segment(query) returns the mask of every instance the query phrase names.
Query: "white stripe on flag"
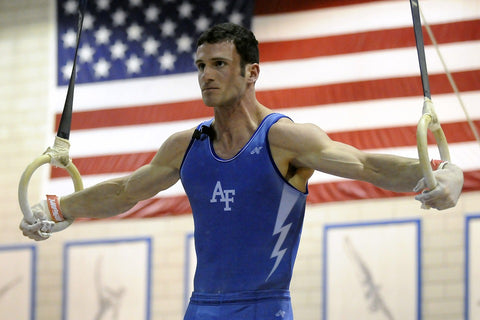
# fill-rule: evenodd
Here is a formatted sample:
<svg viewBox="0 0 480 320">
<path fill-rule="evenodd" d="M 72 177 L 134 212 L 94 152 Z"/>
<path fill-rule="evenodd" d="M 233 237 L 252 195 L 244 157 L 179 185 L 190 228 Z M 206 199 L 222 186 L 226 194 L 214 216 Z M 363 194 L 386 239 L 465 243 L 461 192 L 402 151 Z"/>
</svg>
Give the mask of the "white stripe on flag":
<svg viewBox="0 0 480 320">
<path fill-rule="evenodd" d="M 259 41 L 270 41 L 291 40 L 368 31 L 383 29 L 390 29 L 402 27 L 409 27 L 413 25 L 410 6 L 408 1 L 379 1 L 369 3 L 298 12 L 277 14 L 255 17 L 252 28 Z M 421 8 L 429 24 L 433 24 L 476 19 L 480 18 L 480 6 L 478 1 L 472 0 L 432 0 L 428 1 L 421 1 Z"/>
<path fill-rule="evenodd" d="M 265 63 L 261 67 L 260 76 L 256 86 L 258 90 L 265 90 L 300 87 L 312 85 L 320 85 L 356 81 L 420 75 L 416 50 L 412 48 L 375 51 L 307 59 Z M 442 55 L 451 72 L 476 69 L 480 69 L 480 41 L 444 44 L 441 48 Z M 428 61 L 427 65 L 429 74 L 444 73 L 444 69 L 433 46 L 426 46 L 425 51 Z"/>
</svg>

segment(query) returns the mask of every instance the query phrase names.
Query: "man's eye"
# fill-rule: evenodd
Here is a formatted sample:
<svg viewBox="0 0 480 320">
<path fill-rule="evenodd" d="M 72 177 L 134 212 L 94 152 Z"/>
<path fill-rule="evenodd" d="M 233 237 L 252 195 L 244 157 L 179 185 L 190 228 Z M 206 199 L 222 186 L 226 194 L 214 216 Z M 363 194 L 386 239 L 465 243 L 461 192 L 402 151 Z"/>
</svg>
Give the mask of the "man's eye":
<svg viewBox="0 0 480 320">
<path fill-rule="evenodd" d="M 218 67 L 221 67 L 225 65 L 225 62 L 223 61 L 216 61 L 215 65 Z"/>
<path fill-rule="evenodd" d="M 204 69 L 205 65 L 206 64 L 197 64 L 197 68 L 200 72 L 201 71 Z"/>
</svg>

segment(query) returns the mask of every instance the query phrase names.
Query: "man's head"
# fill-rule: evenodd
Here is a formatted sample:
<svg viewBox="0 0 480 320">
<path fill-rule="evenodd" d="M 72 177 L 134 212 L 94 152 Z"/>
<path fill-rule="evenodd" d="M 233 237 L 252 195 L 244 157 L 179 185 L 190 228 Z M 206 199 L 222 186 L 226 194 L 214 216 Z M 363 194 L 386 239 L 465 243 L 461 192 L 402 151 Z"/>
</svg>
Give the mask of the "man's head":
<svg viewBox="0 0 480 320">
<path fill-rule="evenodd" d="M 243 71 L 245 65 L 251 63 L 259 63 L 259 57 L 258 42 L 251 31 L 241 26 L 231 23 L 222 23 L 224 24 L 219 24 L 212 27 L 203 33 L 199 38 L 197 42 L 197 48 L 205 43 L 213 44 L 228 41 L 230 41 L 234 44 L 237 51 L 241 58 L 241 66 Z"/>
<path fill-rule="evenodd" d="M 259 74 L 258 53 L 258 43 L 252 32 L 240 26 L 229 23 L 225 23 L 213 27 L 205 32 L 198 40 L 195 64 L 197 66 L 199 83 L 205 105 L 212 107 L 231 107 L 248 102 L 250 105 L 255 98 L 255 91 L 254 86 Z"/>
</svg>

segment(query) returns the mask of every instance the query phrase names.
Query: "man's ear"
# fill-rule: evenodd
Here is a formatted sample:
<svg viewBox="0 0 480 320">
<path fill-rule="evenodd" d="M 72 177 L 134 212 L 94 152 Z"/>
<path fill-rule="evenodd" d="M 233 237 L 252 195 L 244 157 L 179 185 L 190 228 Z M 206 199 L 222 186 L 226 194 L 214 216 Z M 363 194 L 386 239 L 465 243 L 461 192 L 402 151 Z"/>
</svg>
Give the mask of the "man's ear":
<svg viewBox="0 0 480 320">
<path fill-rule="evenodd" d="M 255 63 L 251 64 L 247 64 L 246 77 L 247 75 L 248 82 L 253 83 L 255 83 L 257 80 L 259 76 L 260 70 L 259 64 L 258 63 Z"/>
</svg>

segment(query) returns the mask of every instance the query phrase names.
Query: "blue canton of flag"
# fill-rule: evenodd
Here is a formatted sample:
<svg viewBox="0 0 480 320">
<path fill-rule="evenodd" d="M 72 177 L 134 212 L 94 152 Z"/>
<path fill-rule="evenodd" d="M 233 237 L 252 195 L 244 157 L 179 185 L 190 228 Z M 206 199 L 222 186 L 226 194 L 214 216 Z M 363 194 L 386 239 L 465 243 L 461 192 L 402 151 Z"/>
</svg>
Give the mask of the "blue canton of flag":
<svg viewBox="0 0 480 320">
<path fill-rule="evenodd" d="M 83 83 L 127 79 L 142 77 L 157 76 L 195 71 L 195 67 L 193 63 L 197 39 L 200 34 L 211 26 L 223 22 L 232 22 L 249 28 L 253 11 L 253 0 L 156 0 L 97 0 L 88 2 L 84 18 L 82 35 L 78 54 L 76 83 Z M 67 85 L 70 77 L 73 63 L 76 41 L 78 10 L 78 0 L 57 1 L 58 85 Z"/>
</svg>

